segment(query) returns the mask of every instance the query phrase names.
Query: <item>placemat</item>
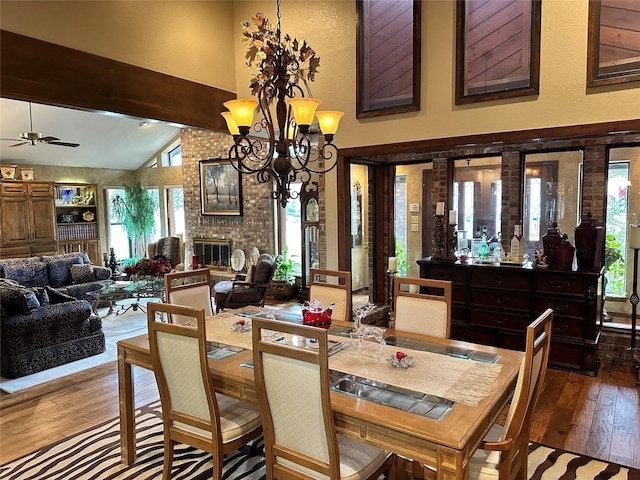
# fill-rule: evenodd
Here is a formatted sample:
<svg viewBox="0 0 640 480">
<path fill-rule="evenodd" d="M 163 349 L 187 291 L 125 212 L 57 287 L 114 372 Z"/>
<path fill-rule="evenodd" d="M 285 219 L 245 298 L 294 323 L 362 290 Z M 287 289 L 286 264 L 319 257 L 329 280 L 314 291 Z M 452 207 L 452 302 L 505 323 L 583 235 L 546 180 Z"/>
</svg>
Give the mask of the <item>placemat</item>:
<svg viewBox="0 0 640 480">
<path fill-rule="evenodd" d="M 355 357 L 355 349 L 350 347 L 330 357 L 329 369 L 363 377 L 383 383 L 439 396 L 456 402 L 475 407 L 478 403 L 493 393 L 492 385 L 497 378 L 502 368 L 502 364 L 492 364 L 427 352 L 404 349 L 404 353 L 414 356 L 415 366 L 404 369 L 394 367 L 385 359 L 396 353 L 399 347 L 385 346 L 382 357 L 377 360 L 366 354 Z"/>
<path fill-rule="evenodd" d="M 222 312 L 217 315 L 206 317 L 206 340 L 210 342 L 218 342 L 218 343 L 252 350 L 252 337 L 251 330 L 244 332 L 235 332 L 232 327 L 237 320 L 242 319 L 248 322 L 250 321 L 244 317 L 240 317 L 229 313 Z M 193 319 L 182 323 L 186 325 L 194 327 L 197 325 Z"/>
</svg>

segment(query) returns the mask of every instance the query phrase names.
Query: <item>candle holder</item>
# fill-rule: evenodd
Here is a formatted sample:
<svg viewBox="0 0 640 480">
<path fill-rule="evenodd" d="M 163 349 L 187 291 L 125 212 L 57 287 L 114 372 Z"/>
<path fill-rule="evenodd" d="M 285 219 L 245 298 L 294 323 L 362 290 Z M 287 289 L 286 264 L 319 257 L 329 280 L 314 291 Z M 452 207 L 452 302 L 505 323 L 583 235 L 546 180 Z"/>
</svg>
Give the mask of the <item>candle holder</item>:
<svg viewBox="0 0 640 480">
<path fill-rule="evenodd" d="M 389 278 L 389 303 L 390 307 L 389 314 L 389 327 L 392 328 L 394 323 L 394 282 L 397 271 L 395 270 L 387 270 L 387 274 Z"/>
<path fill-rule="evenodd" d="M 433 226 L 435 246 L 435 250 L 432 256 L 432 259 L 437 260 L 441 260 L 444 258 L 445 244 L 445 230 L 444 215 L 435 215 L 434 226 Z"/>
<path fill-rule="evenodd" d="M 457 250 L 458 240 L 457 224 L 448 224 L 448 255 L 445 259 L 450 262 L 454 262 L 458 260 L 456 253 Z"/>
</svg>

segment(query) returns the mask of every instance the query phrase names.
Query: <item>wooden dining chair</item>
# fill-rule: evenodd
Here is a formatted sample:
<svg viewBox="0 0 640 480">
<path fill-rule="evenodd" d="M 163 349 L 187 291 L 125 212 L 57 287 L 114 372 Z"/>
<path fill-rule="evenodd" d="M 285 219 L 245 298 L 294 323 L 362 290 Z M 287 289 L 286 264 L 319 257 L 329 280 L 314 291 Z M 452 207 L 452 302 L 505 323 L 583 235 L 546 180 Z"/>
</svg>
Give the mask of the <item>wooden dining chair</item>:
<svg viewBox="0 0 640 480">
<path fill-rule="evenodd" d="M 325 476 L 332 480 L 345 478 L 362 480 L 375 479 L 386 471 L 389 478 L 395 478 L 395 455 L 374 446 L 337 434 L 331 406 L 328 363 L 328 348 L 327 331 L 323 329 L 263 319 L 253 318 L 252 323 L 252 335 L 255 381 L 258 403 L 262 417 L 265 441 L 266 479 L 315 479 Z M 306 338 L 314 348 L 304 346 L 298 347 L 274 341 L 273 332 L 295 335 Z M 270 333 L 263 338 L 265 331 Z"/>
<path fill-rule="evenodd" d="M 553 313 L 552 309 L 548 309 L 527 327 L 525 355 L 521 364 L 514 393 L 504 425 L 493 425 L 469 463 L 470 478 L 480 480 L 498 479 L 503 480 L 525 480 L 527 476 L 527 462 L 529 447 L 529 436 L 534 409 L 542 388 L 548 361 L 550 345 Z"/>
<path fill-rule="evenodd" d="M 214 315 L 211 299 L 210 270 L 205 268 L 200 269 L 169 273 L 165 275 L 165 295 L 166 303 L 178 305 L 189 306 L 198 309 L 203 309 L 206 317 Z M 186 320 L 178 316 L 172 315 L 168 319 L 174 323 L 180 323 Z"/>
<path fill-rule="evenodd" d="M 451 325 L 451 309 L 452 287 L 450 281 L 419 278 L 401 277 L 395 277 L 394 290 L 394 330 L 416 333 L 441 338 L 449 338 Z M 411 293 L 411 285 L 418 286 L 419 292 Z"/>
<path fill-rule="evenodd" d="M 164 455 L 163 480 L 171 479 L 174 443 L 183 443 L 211 453 L 213 458 L 213 480 L 221 480 L 224 455 L 260 436 L 262 432 L 260 415 L 257 406 L 216 393 L 209 369 L 206 348 L 205 316 L 203 310 L 171 304 L 151 302 L 147 304 L 147 314 L 151 360 L 161 399 L 164 440 Z M 190 318 L 196 322 L 196 327 L 154 321 L 156 313 Z"/>
<path fill-rule="evenodd" d="M 352 289 L 351 272 L 347 271 L 328 270 L 320 269 L 310 269 L 309 301 L 320 300 L 325 308 L 333 302 L 332 320 L 350 321 L 352 312 Z"/>
</svg>

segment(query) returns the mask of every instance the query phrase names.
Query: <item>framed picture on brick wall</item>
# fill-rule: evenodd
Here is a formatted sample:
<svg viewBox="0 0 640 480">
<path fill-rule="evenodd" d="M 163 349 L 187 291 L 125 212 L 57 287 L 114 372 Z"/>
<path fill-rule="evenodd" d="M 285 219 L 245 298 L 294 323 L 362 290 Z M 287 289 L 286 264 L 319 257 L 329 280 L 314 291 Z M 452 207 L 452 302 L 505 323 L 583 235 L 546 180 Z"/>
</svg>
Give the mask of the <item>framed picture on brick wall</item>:
<svg viewBox="0 0 640 480">
<path fill-rule="evenodd" d="M 201 214 L 204 215 L 227 216 L 242 216 L 242 183 L 240 174 L 231 164 L 228 159 L 218 158 L 211 158 L 199 161 L 200 181 L 200 192 Z"/>
</svg>

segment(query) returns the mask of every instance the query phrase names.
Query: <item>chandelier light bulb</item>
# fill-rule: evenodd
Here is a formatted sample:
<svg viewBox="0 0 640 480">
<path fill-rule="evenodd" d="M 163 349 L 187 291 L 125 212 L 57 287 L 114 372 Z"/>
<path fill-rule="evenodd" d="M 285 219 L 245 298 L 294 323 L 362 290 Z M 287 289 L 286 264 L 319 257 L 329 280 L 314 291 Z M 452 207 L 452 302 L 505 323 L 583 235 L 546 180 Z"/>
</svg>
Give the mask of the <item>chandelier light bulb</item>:
<svg viewBox="0 0 640 480">
<path fill-rule="evenodd" d="M 226 112 L 221 112 L 221 114 L 224 118 L 226 122 L 229 133 L 234 137 L 240 134 L 238 125 L 236 124 L 230 111 L 224 111 Z"/>
<path fill-rule="evenodd" d="M 237 99 L 224 102 L 224 106 L 228 108 L 241 134 L 246 136 L 253 122 L 253 118 L 255 110 L 258 105 L 258 101 L 253 99 Z M 242 131 L 246 129 L 246 134 Z"/>
<path fill-rule="evenodd" d="M 342 117 L 345 113 L 338 111 L 319 111 L 315 113 L 318 120 L 320 129 L 323 135 L 334 135 L 338 128 L 339 122 Z"/>
<path fill-rule="evenodd" d="M 315 114 L 317 108 L 322 102 L 319 100 L 311 98 L 292 98 L 287 101 L 292 110 L 295 121 L 303 134 L 308 133 L 308 127 L 312 124 Z"/>
</svg>

